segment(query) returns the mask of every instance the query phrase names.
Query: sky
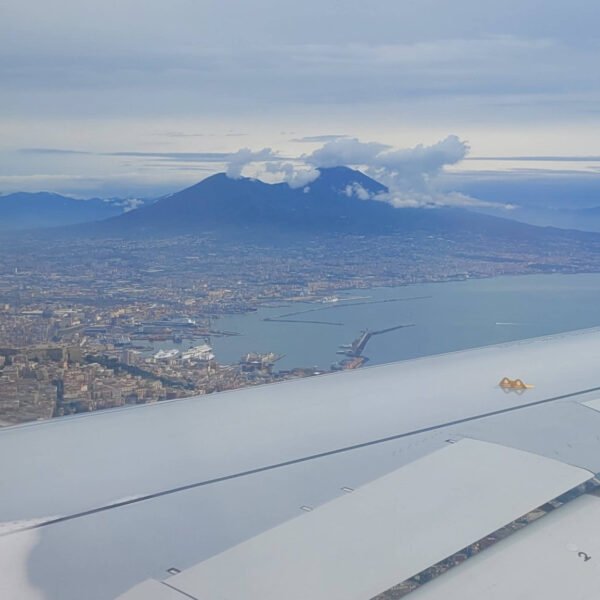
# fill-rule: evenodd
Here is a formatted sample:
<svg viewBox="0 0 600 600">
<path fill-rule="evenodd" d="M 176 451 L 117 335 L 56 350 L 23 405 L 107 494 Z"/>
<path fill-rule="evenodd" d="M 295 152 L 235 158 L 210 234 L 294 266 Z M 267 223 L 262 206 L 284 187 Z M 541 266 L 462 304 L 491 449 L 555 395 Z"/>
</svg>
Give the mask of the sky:
<svg viewBox="0 0 600 600">
<path fill-rule="evenodd" d="M 3 0 L 0 10 L 0 192 L 49 190 L 79 196 L 156 196 L 184 187 L 218 171 L 303 184 L 317 167 L 338 159 L 359 160 L 347 149 L 381 148 L 352 164 L 388 179 L 400 194 L 434 194 L 441 185 L 451 188 L 453 181 L 517 178 L 583 178 L 595 185 L 600 166 L 600 34 L 600 4 L 595 0 L 510 0 L 482 2 L 473 0 L 279 1 L 155 0 Z M 462 149 L 432 170 L 427 160 L 415 161 L 418 152 L 433 152 L 449 140 L 458 140 Z"/>
</svg>

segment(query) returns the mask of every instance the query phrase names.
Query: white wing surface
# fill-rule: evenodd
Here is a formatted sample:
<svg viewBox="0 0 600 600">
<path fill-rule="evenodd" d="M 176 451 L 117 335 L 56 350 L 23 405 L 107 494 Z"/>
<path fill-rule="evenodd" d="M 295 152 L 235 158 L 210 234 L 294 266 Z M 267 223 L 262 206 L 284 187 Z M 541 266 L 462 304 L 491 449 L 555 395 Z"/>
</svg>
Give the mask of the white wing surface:
<svg viewBox="0 0 600 600">
<path fill-rule="evenodd" d="M 507 560 L 501 551 L 547 523 L 550 530 L 557 515 L 590 497 L 588 493 L 522 529 L 525 520 L 592 488 L 600 468 L 600 330 L 585 331 L 195 398 L 79 416 L 0 430 L 0 597 L 51 600 L 124 598 L 222 600 L 288 598 L 345 600 L 398 597 L 416 586 L 415 595 L 439 591 L 479 564 L 487 566 L 489 585 L 499 583 L 503 567 L 490 566 L 496 560 Z M 506 375 L 536 386 L 521 392 L 503 390 L 497 383 Z M 473 553 L 478 555 L 422 586 L 444 561 L 458 561 Z M 580 558 L 588 578 L 600 590 L 600 573 Z M 489 537 L 506 537 L 478 554 Z M 520 530 L 507 537 L 496 533 L 506 527 Z M 478 587 L 471 597 L 484 597 Z"/>
</svg>

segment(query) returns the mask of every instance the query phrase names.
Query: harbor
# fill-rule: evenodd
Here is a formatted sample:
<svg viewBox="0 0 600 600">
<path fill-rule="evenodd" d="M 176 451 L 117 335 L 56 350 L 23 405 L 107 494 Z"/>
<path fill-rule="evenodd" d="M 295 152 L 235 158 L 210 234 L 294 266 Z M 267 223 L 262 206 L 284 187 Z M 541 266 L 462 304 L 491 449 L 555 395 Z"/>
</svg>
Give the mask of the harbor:
<svg viewBox="0 0 600 600">
<path fill-rule="evenodd" d="M 184 352 L 207 343 L 220 364 L 236 366 L 249 351 L 264 354 L 273 353 L 281 357 L 274 366 L 276 370 L 287 371 L 299 368 L 327 371 L 331 368 L 357 368 L 367 363 L 371 365 L 525 338 L 594 325 L 600 322 L 596 299 L 598 275 L 555 275 L 512 277 L 370 289 L 367 296 L 364 290 L 357 289 L 303 301 L 298 298 L 286 303 L 266 303 L 253 312 L 211 318 L 209 322 L 182 323 L 177 327 L 168 319 L 163 323 L 147 323 L 141 328 L 114 341 L 149 357 L 174 350 Z M 576 312 L 564 310 L 566 296 L 574 294 L 582 309 Z"/>
<path fill-rule="evenodd" d="M 336 293 L 338 302 L 309 301 L 288 303 L 287 311 L 282 305 L 261 307 L 251 314 L 226 316 L 214 320 L 213 329 L 239 333 L 235 336 L 213 337 L 211 342 L 219 363 L 234 364 L 249 350 L 265 353 L 272 352 L 284 356 L 277 364 L 277 369 L 292 369 L 300 367 L 317 367 L 326 372 L 334 362 L 347 357 L 339 353 L 341 344 L 351 344 L 363 330 L 381 331 L 401 323 L 414 325 L 370 338 L 367 347 L 368 365 L 376 365 L 401 360 L 551 334 L 567 330 L 600 325 L 600 311 L 597 300 L 600 287 L 600 275 L 591 274 L 571 275 L 556 274 L 500 277 L 496 278 L 368 289 L 352 289 Z M 307 320 L 343 323 L 335 326 L 306 322 Z M 305 322 L 285 322 L 291 319 Z M 361 300 L 349 299 L 363 296 Z"/>
</svg>

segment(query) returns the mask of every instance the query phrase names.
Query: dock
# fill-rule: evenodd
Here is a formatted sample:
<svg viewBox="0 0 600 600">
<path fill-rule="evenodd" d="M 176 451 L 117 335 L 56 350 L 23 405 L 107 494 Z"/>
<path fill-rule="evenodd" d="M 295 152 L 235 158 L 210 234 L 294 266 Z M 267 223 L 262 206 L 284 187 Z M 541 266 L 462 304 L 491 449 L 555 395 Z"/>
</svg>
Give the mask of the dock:
<svg viewBox="0 0 600 600">
<path fill-rule="evenodd" d="M 414 324 L 403 324 L 376 331 L 364 330 L 359 337 L 355 339 L 349 347 L 345 345 L 340 346 L 341 353 L 342 353 L 349 357 L 357 357 L 361 356 L 368 342 L 373 336 L 380 335 L 401 329 L 414 326 Z"/>
</svg>

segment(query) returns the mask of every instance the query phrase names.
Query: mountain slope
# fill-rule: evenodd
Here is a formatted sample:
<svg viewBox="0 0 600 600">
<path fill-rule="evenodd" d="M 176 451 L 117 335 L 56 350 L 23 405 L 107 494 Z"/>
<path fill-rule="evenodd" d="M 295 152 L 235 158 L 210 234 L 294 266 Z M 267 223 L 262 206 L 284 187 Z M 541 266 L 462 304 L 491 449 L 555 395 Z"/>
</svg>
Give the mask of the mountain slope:
<svg viewBox="0 0 600 600">
<path fill-rule="evenodd" d="M 454 208 L 395 208 L 386 202 L 362 198 L 386 191 L 385 187 L 362 173 L 345 167 L 320 169 L 320 176 L 306 187 L 292 190 L 286 183 L 272 184 L 249 178 L 232 179 L 221 173 L 210 177 L 193 186 L 159 200 L 155 203 L 87 227 L 88 233 L 127 235 L 166 235 L 210 232 L 239 239 L 245 237 L 348 233 L 366 235 L 413 234 L 495 237 L 512 238 L 526 236 L 530 239 L 578 235 L 573 233 L 533 226 L 507 219 Z"/>
<path fill-rule="evenodd" d="M 108 202 L 97 198 L 89 200 L 79 200 L 48 192 L 31 193 L 19 192 L 0 197 L 0 230 L 6 231 L 48 227 L 81 223 L 104 219 L 123 213 L 123 208 L 115 201 Z"/>
<path fill-rule="evenodd" d="M 304 231 L 357 229 L 363 229 L 369 225 L 380 225 L 382 213 L 387 213 L 390 208 L 379 202 L 366 202 L 353 198 L 349 198 L 345 192 L 346 186 L 360 180 L 373 193 L 384 191 L 384 187 L 360 173 L 349 169 L 340 168 L 323 170 L 319 179 L 302 189 L 292 189 L 286 183 L 268 184 L 258 180 L 245 178 L 232 179 L 221 173 L 210 177 L 193 186 L 160 200 L 154 205 L 111 220 L 112 225 L 140 228 L 189 231 L 223 229 L 245 229 L 267 227 L 287 231 Z"/>
</svg>

